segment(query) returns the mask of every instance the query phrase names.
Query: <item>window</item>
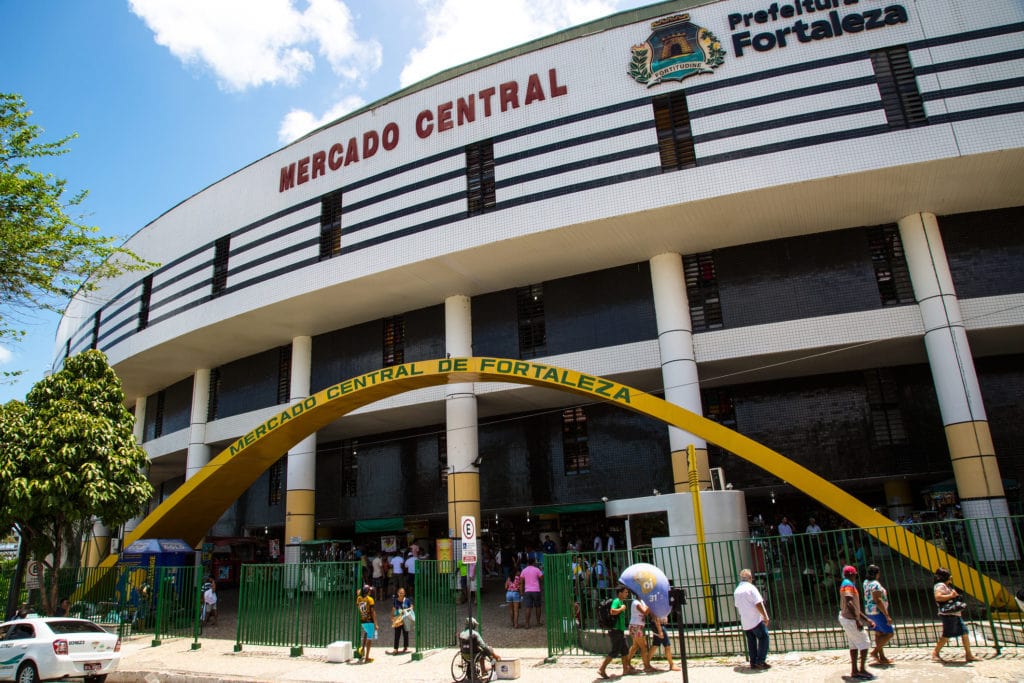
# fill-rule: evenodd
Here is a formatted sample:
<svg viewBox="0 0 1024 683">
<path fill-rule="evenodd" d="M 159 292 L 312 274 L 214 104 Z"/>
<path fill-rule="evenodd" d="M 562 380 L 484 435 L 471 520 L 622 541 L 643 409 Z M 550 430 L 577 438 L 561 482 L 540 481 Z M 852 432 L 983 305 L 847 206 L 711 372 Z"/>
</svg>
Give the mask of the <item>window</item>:
<svg viewBox="0 0 1024 683">
<path fill-rule="evenodd" d="M 662 171 L 667 171 L 691 168 L 697 166 L 687 101 L 683 91 L 678 90 L 667 95 L 656 97 L 652 99 Z"/>
<path fill-rule="evenodd" d="M 383 356 L 382 360 L 383 366 L 387 367 L 404 363 L 404 351 L 405 329 L 403 316 L 394 316 L 383 321 Z"/>
<path fill-rule="evenodd" d="M 210 372 L 210 376 L 208 394 L 207 417 L 207 422 L 216 420 L 218 416 L 218 397 L 220 392 L 220 388 L 221 381 L 219 368 L 213 368 Z"/>
<path fill-rule="evenodd" d="M 342 192 L 340 190 L 324 195 L 321 201 L 320 240 L 319 258 L 323 261 L 341 253 L 342 213 Z"/>
<path fill-rule="evenodd" d="M 158 438 L 163 435 L 163 426 L 166 398 L 166 392 L 162 390 L 157 393 L 156 400 L 156 406 L 154 418 L 154 423 L 153 438 Z"/>
<path fill-rule="evenodd" d="M 283 456 L 270 467 L 269 471 L 268 506 L 274 506 L 279 505 L 283 500 L 285 471 L 287 456 Z"/>
<path fill-rule="evenodd" d="M 872 51 L 870 55 L 889 128 L 900 129 L 926 125 L 927 121 L 922 97 L 920 93 L 907 47 L 903 45 Z"/>
<path fill-rule="evenodd" d="M 438 458 L 438 462 L 440 473 L 440 483 L 443 488 L 447 486 L 449 471 L 446 431 L 441 430 L 437 436 Z"/>
<path fill-rule="evenodd" d="M 733 430 L 737 430 L 737 423 L 734 398 L 724 389 L 709 389 L 701 392 L 701 397 L 704 408 L 704 416 L 709 419 L 723 426 Z M 709 461 L 721 462 L 728 451 L 708 441 L 707 446 Z"/>
<path fill-rule="evenodd" d="M 357 495 L 358 473 L 357 450 L 357 441 L 353 440 L 346 440 L 342 442 L 341 455 L 341 485 L 342 489 L 341 494 L 346 497 L 353 497 Z"/>
<path fill-rule="evenodd" d="M 148 325 L 149 321 L 150 305 L 152 293 L 153 275 L 147 275 L 142 282 L 142 292 L 140 298 L 140 307 L 137 330 L 142 332 Z"/>
<path fill-rule="evenodd" d="M 465 146 L 467 187 L 467 210 L 469 216 L 476 216 L 493 209 L 496 203 L 493 140 L 486 140 Z"/>
<path fill-rule="evenodd" d="M 226 236 L 218 239 L 215 243 L 213 266 L 212 296 L 216 297 L 225 292 L 227 285 L 229 253 L 230 247 L 230 236 Z"/>
<path fill-rule="evenodd" d="M 684 256 L 684 274 L 690 311 L 692 329 L 694 333 L 723 328 L 723 322 L 715 262 L 712 252 Z"/>
<path fill-rule="evenodd" d="M 97 311 L 94 315 L 93 322 L 92 336 L 91 340 L 90 349 L 98 349 L 98 340 L 101 322 L 101 312 Z"/>
<path fill-rule="evenodd" d="M 893 446 L 907 443 L 907 436 L 902 417 L 902 412 L 899 405 L 899 388 L 891 373 L 886 370 L 868 370 L 864 373 L 867 398 L 870 410 L 871 439 L 875 446 Z"/>
<path fill-rule="evenodd" d="M 279 348 L 277 394 L 276 399 L 278 405 L 286 403 L 290 400 L 290 386 L 291 360 L 292 350 L 290 344 Z"/>
<path fill-rule="evenodd" d="M 586 473 L 590 471 L 590 462 L 588 442 L 587 417 L 582 407 L 577 407 L 564 410 L 562 414 L 563 424 L 563 435 L 564 469 L 566 475 L 572 475 Z"/>
<path fill-rule="evenodd" d="M 546 326 L 545 321 L 543 287 L 540 283 L 517 289 L 517 309 L 520 358 L 526 359 L 539 357 L 546 352 Z"/>
<path fill-rule="evenodd" d="M 911 280 L 897 226 L 893 224 L 868 228 L 868 235 L 871 258 L 882 305 L 889 306 L 911 303 L 915 301 Z"/>
</svg>

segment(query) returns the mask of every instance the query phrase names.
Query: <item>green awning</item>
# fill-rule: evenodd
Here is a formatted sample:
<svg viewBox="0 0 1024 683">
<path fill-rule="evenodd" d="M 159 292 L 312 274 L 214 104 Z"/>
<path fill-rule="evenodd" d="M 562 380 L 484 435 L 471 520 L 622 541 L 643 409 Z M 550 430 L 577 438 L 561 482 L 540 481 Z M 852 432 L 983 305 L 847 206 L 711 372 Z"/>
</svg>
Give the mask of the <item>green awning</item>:
<svg viewBox="0 0 1024 683">
<path fill-rule="evenodd" d="M 369 520 L 357 520 L 355 526 L 355 533 L 361 533 L 390 532 L 400 532 L 405 530 L 404 517 L 394 517 Z"/>
<path fill-rule="evenodd" d="M 606 505 L 601 500 L 595 502 L 568 504 L 559 504 L 536 507 L 530 509 L 530 514 L 534 515 L 549 514 L 560 514 L 585 512 L 604 511 Z"/>
</svg>

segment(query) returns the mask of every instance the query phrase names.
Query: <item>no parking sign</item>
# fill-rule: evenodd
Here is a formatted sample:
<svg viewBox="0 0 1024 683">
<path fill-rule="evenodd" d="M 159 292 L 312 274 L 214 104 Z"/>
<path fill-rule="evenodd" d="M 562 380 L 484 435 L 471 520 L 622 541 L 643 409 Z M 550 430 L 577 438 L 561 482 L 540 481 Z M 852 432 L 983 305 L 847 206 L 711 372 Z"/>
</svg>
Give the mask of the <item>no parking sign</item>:
<svg viewBox="0 0 1024 683">
<path fill-rule="evenodd" d="M 464 564 L 472 564 L 477 562 L 477 545 L 476 518 L 470 515 L 465 515 L 461 517 L 462 548 L 462 555 L 461 559 Z"/>
<path fill-rule="evenodd" d="M 42 563 L 38 561 L 31 561 L 27 563 L 26 572 L 26 589 L 38 589 L 42 587 Z"/>
</svg>

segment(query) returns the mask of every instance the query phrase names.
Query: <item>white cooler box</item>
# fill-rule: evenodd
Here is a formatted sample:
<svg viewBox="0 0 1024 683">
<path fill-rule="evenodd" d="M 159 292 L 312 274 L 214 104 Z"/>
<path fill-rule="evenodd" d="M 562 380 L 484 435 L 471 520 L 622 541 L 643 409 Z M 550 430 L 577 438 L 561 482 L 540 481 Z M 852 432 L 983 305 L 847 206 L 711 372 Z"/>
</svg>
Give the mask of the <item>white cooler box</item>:
<svg viewBox="0 0 1024 683">
<path fill-rule="evenodd" d="M 495 667 L 498 679 L 506 680 L 517 679 L 520 677 L 520 661 L 517 659 L 503 659 L 495 663 Z"/>
<path fill-rule="evenodd" d="M 353 650 L 351 642 L 347 641 L 336 641 L 329 644 L 327 648 L 327 661 L 332 663 L 345 662 L 353 658 Z"/>
</svg>

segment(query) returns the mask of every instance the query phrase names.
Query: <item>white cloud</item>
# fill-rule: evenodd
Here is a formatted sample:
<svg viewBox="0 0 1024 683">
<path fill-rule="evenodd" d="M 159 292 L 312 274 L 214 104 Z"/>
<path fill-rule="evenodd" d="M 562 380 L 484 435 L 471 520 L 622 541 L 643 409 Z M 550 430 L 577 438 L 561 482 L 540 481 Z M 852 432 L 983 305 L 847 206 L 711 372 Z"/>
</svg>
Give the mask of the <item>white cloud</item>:
<svg viewBox="0 0 1024 683">
<path fill-rule="evenodd" d="M 375 41 L 362 41 L 356 34 L 349 9 L 341 0 L 310 0 L 305 11 L 299 12 L 289 0 L 173 0 L 129 0 L 131 9 L 153 32 L 157 42 L 186 64 L 194 64 L 211 69 L 224 89 L 239 91 L 266 84 L 295 84 L 316 66 L 314 51 L 325 59 L 337 75 L 354 81 L 368 70 L 377 70 L 381 62 L 381 46 Z"/>
<path fill-rule="evenodd" d="M 334 105 L 318 118 L 310 112 L 294 108 L 284 117 L 278 131 L 279 141 L 283 144 L 290 143 L 311 131 L 361 107 L 366 104 L 364 100 L 357 96 L 348 96 Z"/>
<path fill-rule="evenodd" d="M 423 30 L 425 38 L 423 47 L 411 51 L 399 79 L 402 88 L 446 69 L 569 27 L 613 13 L 624 3 L 611 0 L 505 0 L 499 3 L 475 0 L 419 0 L 425 23 Z"/>
<path fill-rule="evenodd" d="M 7 348 L 3 346 L 0 346 L 0 366 L 7 365 L 13 358 L 13 353 Z"/>
</svg>

